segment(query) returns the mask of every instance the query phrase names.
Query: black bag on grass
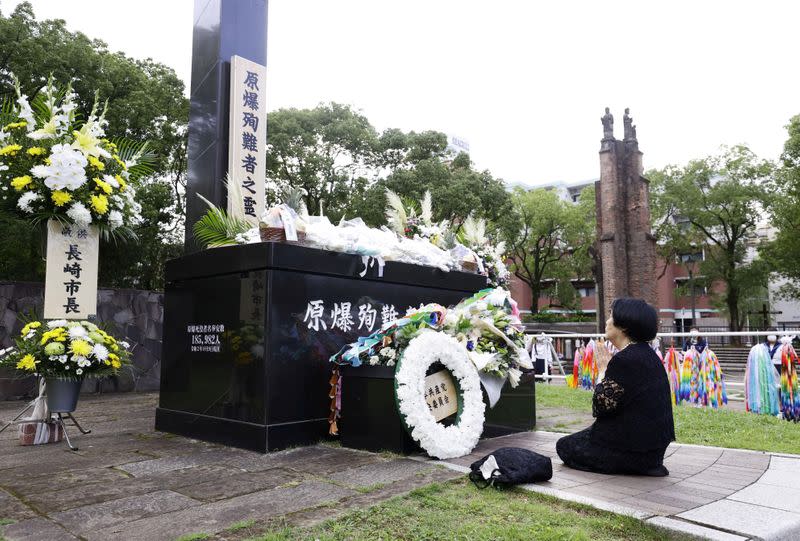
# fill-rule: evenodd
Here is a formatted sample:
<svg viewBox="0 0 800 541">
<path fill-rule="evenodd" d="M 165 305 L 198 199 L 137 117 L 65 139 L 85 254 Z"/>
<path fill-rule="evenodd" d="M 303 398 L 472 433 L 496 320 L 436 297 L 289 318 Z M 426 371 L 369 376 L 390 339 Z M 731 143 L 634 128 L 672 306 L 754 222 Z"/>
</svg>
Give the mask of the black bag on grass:
<svg viewBox="0 0 800 541">
<path fill-rule="evenodd" d="M 513 447 L 504 447 L 497 450 L 475 462 L 470 467 L 471 471 L 469 475 L 470 480 L 479 488 L 485 488 L 489 486 L 508 486 L 539 481 L 549 481 L 552 477 L 552 463 L 550 458 L 526 449 Z"/>
</svg>

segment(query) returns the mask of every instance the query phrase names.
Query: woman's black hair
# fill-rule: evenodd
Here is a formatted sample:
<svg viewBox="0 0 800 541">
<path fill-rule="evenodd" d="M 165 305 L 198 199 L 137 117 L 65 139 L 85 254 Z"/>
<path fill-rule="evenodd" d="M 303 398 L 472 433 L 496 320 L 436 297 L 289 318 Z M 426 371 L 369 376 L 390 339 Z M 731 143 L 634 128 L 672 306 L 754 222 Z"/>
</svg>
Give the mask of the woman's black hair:
<svg viewBox="0 0 800 541">
<path fill-rule="evenodd" d="M 633 342 L 648 342 L 652 340 L 656 337 L 658 329 L 658 317 L 655 309 L 642 299 L 628 298 L 618 298 L 612 304 L 612 316 L 614 325 L 622 330 Z"/>
</svg>

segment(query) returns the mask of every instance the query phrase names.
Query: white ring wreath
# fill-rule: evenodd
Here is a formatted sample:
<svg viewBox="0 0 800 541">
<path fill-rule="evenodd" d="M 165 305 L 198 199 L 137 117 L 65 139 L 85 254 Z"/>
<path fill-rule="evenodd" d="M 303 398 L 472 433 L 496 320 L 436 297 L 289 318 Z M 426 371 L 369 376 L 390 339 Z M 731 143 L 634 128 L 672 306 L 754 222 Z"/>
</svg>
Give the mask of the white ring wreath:
<svg viewBox="0 0 800 541">
<path fill-rule="evenodd" d="M 397 365 L 395 376 L 395 392 L 399 412 L 411 435 L 430 456 L 441 459 L 454 458 L 469 454 L 477 444 L 483 430 L 485 408 L 477 370 L 469 358 L 466 349 L 456 339 L 443 333 L 424 329 L 409 343 Z M 454 376 L 460 396 L 460 409 L 456 422 L 449 426 L 436 422 L 425 401 L 425 379 L 428 368 L 437 361 L 442 363 Z"/>
</svg>

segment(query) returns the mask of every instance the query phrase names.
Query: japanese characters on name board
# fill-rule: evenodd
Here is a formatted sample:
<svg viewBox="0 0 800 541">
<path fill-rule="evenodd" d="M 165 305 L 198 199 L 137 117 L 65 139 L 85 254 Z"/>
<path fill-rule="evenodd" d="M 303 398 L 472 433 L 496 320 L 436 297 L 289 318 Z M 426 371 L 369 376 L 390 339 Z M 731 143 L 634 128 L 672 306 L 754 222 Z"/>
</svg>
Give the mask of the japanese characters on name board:
<svg viewBox="0 0 800 541">
<path fill-rule="evenodd" d="M 48 319 L 86 319 L 96 316 L 99 239 L 99 230 L 95 227 L 63 224 L 51 219 L 48 223 L 48 231 L 44 317 Z"/>
<path fill-rule="evenodd" d="M 229 182 L 238 184 L 241 189 L 242 201 L 245 217 L 253 226 L 257 226 L 265 205 L 266 147 L 266 105 L 265 100 L 266 78 L 266 67 L 238 56 L 233 56 L 231 62 L 229 144 Z M 232 202 L 230 197 L 227 210 L 231 210 Z"/>
<path fill-rule="evenodd" d="M 252 324 L 263 324 L 265 315 L 264 311 L 266 296 L 266 272 L 252 272 L 246 277 L 241 278 L 240 283 L 240 313 L 239 318 L 241 322 Z"/>
<path fill-rule="evenodd" d="M 456 388 L 451 373 L 447 370 L 442 370 L 425 377 L 425 393 L 424 398 L 429 409 L 437 422 L 457 412 L 458 408 Z"/>
</svg>

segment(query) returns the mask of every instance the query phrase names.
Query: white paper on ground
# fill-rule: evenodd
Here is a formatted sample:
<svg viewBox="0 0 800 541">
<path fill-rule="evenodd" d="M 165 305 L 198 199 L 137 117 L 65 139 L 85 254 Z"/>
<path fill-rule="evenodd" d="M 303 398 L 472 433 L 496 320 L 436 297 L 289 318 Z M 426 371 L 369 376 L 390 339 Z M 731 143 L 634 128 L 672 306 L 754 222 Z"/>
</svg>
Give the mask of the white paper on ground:
<svg viewBox="0 0 800 541">
<path fill-rule="evenodd" d="M 495 475 L 493 475 L 496 470 L 499 470 L 499 467 L 494 456 L 490 455 L 485 461 L 481 467 L 480 466 L 480 471 L 484 479 L 487 480 L 491 479 Z"/>
</svg>

